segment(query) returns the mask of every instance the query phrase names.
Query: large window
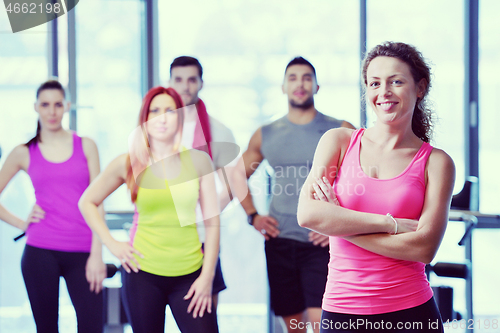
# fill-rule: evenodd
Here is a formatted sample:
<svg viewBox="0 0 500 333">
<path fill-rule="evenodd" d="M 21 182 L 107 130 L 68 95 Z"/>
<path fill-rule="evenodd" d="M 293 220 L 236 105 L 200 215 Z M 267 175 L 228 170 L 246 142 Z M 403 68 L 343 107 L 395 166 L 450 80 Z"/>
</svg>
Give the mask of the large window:
<svg viewBox="0 0 500 333">
<path fill-rule="evenodd" d="M 432 83 L 429 97 L 438 120 L 435 125 L 433 145 L 446 151 L 454 160 L 457 171 L 455 189 L 456 193 L 462 188 L 464 180 L 463 125 L 464 55 L 464 15 L 463 4 L 453 0 L 434 1 L 430 0 L 424 0 L 404 7 L 398 0 L 369 0 L 367 11 L 367 50 L 385 41 L 399 41 L 414 45 L 430 63 L 433 75 L 431 79 Z M 374 119 L 372 111 L 367 108 L 368 127 Z"/>
<path fill-rule="evenodd" d="M 500 162 L 500 148 L 498 136 L 498 128 L 500 124 L 500 114 L 498 110 L 497 96 L 500 89 L 498 78 L 500 71 L 500 45 L 498 41 L 498 35 L 500 31 L 500 22 L 497 15 L 500 10 L 500 2 L 493 0 L 480 0 L 479 5 L 479 151 L 480 210 L 482 213 L 499 214 L 499 205 L 498 192 L 500 188 L 500 178 L 498 174 L 498 166 Z M 473 255 L 475 279 L 474 288 L 475 312 L 487 316 L 495 315 L 500 321 L 500 290 L 496 283 L 500 274 L 500 267 L 492 263 L 500 251 L 499 238 L 499 230 L 482 229 L 474 232 L 475 251 Z"/>
<path fill-rule="evenodd" d="M 142 1 L 109 1 L 87 0 L 79 3 L 76 8 L 77 72 L 77 91 L 78 95 L 77 116 L 78 134 L 90 137 L 96 141 L 99 151 L 102 170 L 116 157 L 128 151 L 128 136 L 136 126 L 142 97 L 140 91 L 141 79 L 140 42 Z M 131 210 L 132 206 L 125 186 L 123 186 L 105 201 L 105 210 Z"/>
<path fill-rule="evenodd" d="M 500 114 L 498 111 L 497 97 L 500 90 L 500 84 L 497 73 L 500 73 L 500 45 L 497 38 L 500 31 L 500 22 L 497 16 L 500 10 L 500 2 L 493 0 L 481 0 L 479 8 L 479 120 L 479 154 L 480 205 L 480 211 L 484 213 L 498 213 L 498 189 L 500 189 L 500 178 L 498 175 L 498 165 L 500 162 L 500 147 L 498 137 L 498 127 L 500 123 Z"/>
<path fill-rule="evenodd" d="M 47 79 L 48 75 L 46 56 L 47 26 L 39 26 L 26 31 L 12 34 L 6 11 L 0 10 L 0 145 L 2 152 L 0 167 L 14 147 L 29 140 L 35 134 L 38 118 L 34 108 L 36 90 L 41 83 Z M 35 330 L 20 267 L 21 254 L 24 248 L 24 239 L 14 243 L 12 239 L 20 234 L 19 230 L 0 221 L 0 332 L 15 332 L 25 329 L 26 332 Z M 35 201 L 33 188 L 30 179 L 24 172 L 20 172 L 8 185 L 3 192 L 0 198 L 1 203 L 12 212 L 22 218 L 26 218 Z"/>
</svg>

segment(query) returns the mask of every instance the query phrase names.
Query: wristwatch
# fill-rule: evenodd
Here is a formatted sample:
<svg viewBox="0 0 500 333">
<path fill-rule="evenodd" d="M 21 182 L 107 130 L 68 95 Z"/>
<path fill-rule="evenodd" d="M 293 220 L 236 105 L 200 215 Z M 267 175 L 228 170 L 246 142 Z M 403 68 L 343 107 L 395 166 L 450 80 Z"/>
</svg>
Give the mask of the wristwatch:
<svg viewBox="0 0 500 333">
<path fill-rule="evenodd" d="M 253 225 L 254 221 L 254 217 L 259 214 L 257 213 L 259 212 L 255 212 L 249 215 L 248 216 L 248 221 L 249 225 Z"/>
</svg>

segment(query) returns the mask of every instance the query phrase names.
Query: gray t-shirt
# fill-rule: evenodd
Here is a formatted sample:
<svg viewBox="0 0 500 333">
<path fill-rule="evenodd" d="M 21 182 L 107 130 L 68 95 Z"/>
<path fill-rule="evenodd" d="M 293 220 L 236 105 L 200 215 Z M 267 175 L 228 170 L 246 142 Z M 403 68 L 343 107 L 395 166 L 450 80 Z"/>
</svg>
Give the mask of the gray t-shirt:
<svg viewBox="0 0 500 333">
<path fill-rule="evenodd" d="M 299 125 L 290 122 L 286 115 L 268 125 L 262 127 L 262 139 L 261 152 L 274 171 L 271 194 L 271 200 L 269 214 L 278 221 L 280 233 L 278 237 L 286 238 L 308 243 L 309 230 L 299 226 L 297 219 L 297 208 L 300 191 L 311 168 L 315 150 L 322 135 L 327 131 L 341 126 L 343 122 L 318 112 L 314 119 L 309 124 Z"/>
</svg>

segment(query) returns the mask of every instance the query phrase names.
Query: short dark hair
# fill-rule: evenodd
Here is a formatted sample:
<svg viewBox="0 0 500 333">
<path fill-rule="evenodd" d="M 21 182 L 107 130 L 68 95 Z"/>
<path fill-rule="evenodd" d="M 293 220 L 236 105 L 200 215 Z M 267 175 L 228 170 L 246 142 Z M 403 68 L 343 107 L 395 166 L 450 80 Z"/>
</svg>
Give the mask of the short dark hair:
<svg viewBox="0 0 500 333">
<path fill-rule="evenodd" d="M 172 69 L 175 67 L 195 66 L 198 68 L 199 74 L 200 79 L 202 80 L 203 71 L 202 67 L 200 63 L 196 58 L 188 56 L 181 56 L 174 59 L 170 66 L 170 76 L 172 73 Z"/>
<path fill-rule="evenodd" d="M 430 66 L 421 53 L 412 45 L 404 43 L 387 41 L 374 47 L 364 58 L 362 68 L 362 78 L 366 87 L 368 83 L 367 78 L 367 70 L 369 65 L 372 60 L 379 56 L 392 57 L 404 62 L 408 65 L 414 81 L 416 85 L 423 79 L 426 85 L 423 97 L 418 98 L 415 106 L 412 121 L 412 130 L 422 141 L 427 142 L 431 140 L 433 129 L 433 112 L 427 104 L 427 98 L 431 85 L 431 71 Z"/>
<path fill-rule="evenodd" d="M 293 58 L 287 65 L 285 71 L 285 75 L 287 70 L 290 66 L 297 65 L 306 65 L 310 66 L 313 72 L 315 79 L 316 77 L 316 72 L 314 67 L 309 61 L 304 58 L 300 56 Z"/>
</svg>

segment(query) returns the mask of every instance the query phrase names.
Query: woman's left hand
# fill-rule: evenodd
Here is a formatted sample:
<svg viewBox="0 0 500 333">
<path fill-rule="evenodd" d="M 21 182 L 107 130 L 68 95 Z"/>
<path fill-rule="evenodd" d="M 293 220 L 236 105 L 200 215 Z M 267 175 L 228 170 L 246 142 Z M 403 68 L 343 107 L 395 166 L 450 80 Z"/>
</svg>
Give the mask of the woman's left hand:
<svg viewBox="0 0 500 333">
<path fill-rule="evenodd" d="M 188 307 L 188 313 L 192 313 L 190 312 L 193 311 L 193 318 L 202 317 L 206 309 L 207 313 L 211 313 L 212 307 L 212 292 L 213 278 L 207 277 L 201 274 L 193 283 L 190 288 L 188 292 L 184 297 L 185 300 L 192 298 L 190 303 Z"/>
<path fill-rule="evenodd" d="M 321 178 L 323 179 L 316 178 L 316 181 L 312 185 L 311 193 L 314 200 L 317 200 L 332 203 L 338 206 L 340 205 L 338 199 L 337 199 L 332 187 L 326 177 Z"/>
<path fill-rule="evenodd" d="M 106 277 L 107 273 L 106 266 L 103 261 L 101 256 L 97 255 L 90 254 L 86 266 L 86 278 L 90 285 L 90 291 L 98 294 L 102 289 L 102 285 L 103 281 Z"/>
</svg>

